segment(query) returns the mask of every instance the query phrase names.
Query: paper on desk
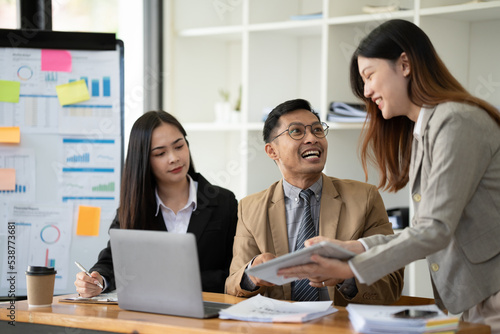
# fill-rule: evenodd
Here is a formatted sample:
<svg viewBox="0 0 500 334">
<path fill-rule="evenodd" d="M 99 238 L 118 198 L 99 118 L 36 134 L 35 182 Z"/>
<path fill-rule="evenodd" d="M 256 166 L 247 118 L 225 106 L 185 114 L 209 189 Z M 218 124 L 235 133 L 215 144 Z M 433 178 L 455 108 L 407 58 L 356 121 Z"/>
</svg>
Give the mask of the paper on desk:
<svg viewBox="0 0 500 334">
<path fill-rule="evenodd" d="M 259 322 L 291 322 L 296 323 L 309 321 L 339 311 L 332 307 L 332 301 L 316 302 L 289 302 L 281 301 L 258 295 L 257 295 L 228 308 L 220 311 L 219 318 L 224 319 L 228 319 Z"/>
<path fill-rule="evenodd" d="M 109 293 L 104 293 L 94 297 L 88 297 L 90 298 L 83 297 L 77 296 L 79 297 L 73 297 L 61 299 L 58 301 L 63 302 L 83 303 L 88 304 L 117 304 L 118 302 L 117 294 L 116 292 L 113 292 Z"/>
<path fill-rule="evenodd" d="M 404 333 L 440 333 L 446 331 L 454 331 L 458 328 L 459 318 L 445 315 L 436 305 L 400 306 L 364 305 L 360 304 L 349 304 L 346 309 L 349 311 L 349 318 L 355 330 L 362 333 L 382 334 L 395 333 L 399 334 Z M 436 316 L 424 319 L 410 319 L 396 318 L 392 316 L 395 313 L 406 309 L 414 309 L 438 312 Z"/>
</svg>

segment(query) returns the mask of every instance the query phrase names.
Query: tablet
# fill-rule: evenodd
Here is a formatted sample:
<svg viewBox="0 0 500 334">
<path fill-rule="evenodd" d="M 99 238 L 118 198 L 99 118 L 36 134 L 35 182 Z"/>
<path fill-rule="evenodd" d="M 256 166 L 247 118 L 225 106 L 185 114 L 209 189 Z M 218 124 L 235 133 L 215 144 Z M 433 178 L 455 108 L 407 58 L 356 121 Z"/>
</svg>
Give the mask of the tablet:
<svg viewBox="0 0 500 334">
<path fill-rule="evenodd" d="M 279 269 L 305 264 L 311 263 L 310 257 L 315 253 L 324 257 L 340 259 L 341 260 L 347 260 L 351 258 L 356 254 L 337 245 L 327 241 L 323 241 L 312 246 L 281 256 L 269 261 L 250 268 L 245 271 L 247 275 L 251 275 L 277 285 L 282 285 L 297 280 L 297 278 L 290 277 L 285 279 L 284 277 L 276 275 Z"/>
</svg>

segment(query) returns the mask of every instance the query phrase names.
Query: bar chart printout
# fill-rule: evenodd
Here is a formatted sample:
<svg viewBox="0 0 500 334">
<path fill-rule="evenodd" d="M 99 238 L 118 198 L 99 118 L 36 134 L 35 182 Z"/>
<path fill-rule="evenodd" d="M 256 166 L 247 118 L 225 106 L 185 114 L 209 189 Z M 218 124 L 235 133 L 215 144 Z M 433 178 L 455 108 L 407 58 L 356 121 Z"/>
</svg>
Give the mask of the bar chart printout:
<svg viewBox="0 0 500 334">
<path fill-rule="evenodd" d="M 119 156 L 120 153 L 119 148 L 120 138 L 107 138 L 95 139 L 65 136 L 62 139 L 62 160 L 66 162 L 61 171 L 64 187 L 61 188 L 60 193 L 63 203 L 72 200 L 79 200 L 104 201 L 98 205 L 108 206 L 108 203 L 112 209 L 116 205 L 115 201 L 118 197 L 118 187 L 120 175 L 119 165 L 120 161 Z"/>
<path fill-rule="evenodd" d="M 16 204 L 11 206 L 9 214 L 9 221 L 15 223 L 16 247 L 16 266 L 18 274 L 16 282 L 17 288 L 21 290 L 26 288 L 26 282 L 25 275 L 19 275 L 29 266 L 46 266 L 53 267 L 57 270 L 55 285 L 56 290 L 66 290 L 68 278 L 69 254 L 71 239 L 72 218 L 71 211 L 69 206 L 63 207 L 27 205 L 20 205 Z M 2 277 L 1 288 L 6 288 L 7 281 L 6 277 Z M 3 275 L 11 270 L 3 269 Z"/>
<path fill-rule="evenodd" d="M 35 152 L 33 149 L 23 148 L 0 148 L 0 168 L 15 169 L 15 188 L 12 190 L 0 190 L 0 200 L 17 201 L 33 201 L 35 198 Z"/>
</svg>

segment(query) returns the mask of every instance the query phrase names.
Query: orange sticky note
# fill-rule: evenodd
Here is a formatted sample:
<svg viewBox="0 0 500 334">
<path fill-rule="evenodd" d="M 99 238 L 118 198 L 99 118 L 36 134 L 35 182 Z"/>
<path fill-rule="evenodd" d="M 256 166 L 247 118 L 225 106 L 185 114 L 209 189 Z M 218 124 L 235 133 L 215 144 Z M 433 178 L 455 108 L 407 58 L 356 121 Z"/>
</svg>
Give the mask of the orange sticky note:
<svg viewBox="0 0 500 334">
<path fill-rule="evenodd" d="M 77 225 L 77 229 L 76 234 L 80 236 L 98 236 L 99 234 L 100 217 L 101 209 L 100 207 L 83 206 L 79 206 L 78 220 Z"/>
<path fill-rule="evenodd" d="M 85 80 L 80 80 L 69 83 L 56 86 L 56 91 L 58 96 L 59 102 L 61 106 L 72 104 L 88 100 L 90 99 L 90 97 L 87 86 Z"/>
<path fill-rule="evenodd" d="M 0 191 L 5 190 L 11 191 L 15 190 L 16 171 L 12 168 L 0 168 Z"/>
<path fill-rule="evenodd" d="M 41 49 L 41 70 L 44 71 L 72 72 L 72 57 L 70 52 L 65 50 Z"/>
<path fill-rule="evenodd" d="M 20 143 L 20 127 L 0 127 L 0 143 Z"/>
</svg>

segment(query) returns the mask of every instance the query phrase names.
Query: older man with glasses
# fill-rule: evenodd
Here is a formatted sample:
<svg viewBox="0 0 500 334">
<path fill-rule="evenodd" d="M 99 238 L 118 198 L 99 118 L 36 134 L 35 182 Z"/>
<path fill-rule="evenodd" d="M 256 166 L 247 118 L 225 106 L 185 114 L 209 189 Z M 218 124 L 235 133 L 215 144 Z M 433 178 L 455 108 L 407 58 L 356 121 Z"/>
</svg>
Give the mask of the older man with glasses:
<svg viewBox="0 0 500 334">
<path fill-rule="evenodd" d="M 237 229 L 234 242 L 230 275 L 226 281 L 226 293 L 237 296 L 248 297 L 258 294 L 266 295 L 274 299 L 304 301 L 332 300 L 334 304 L 344 306 L 350 302 L 370 304 L 389 304 L 399 299 L 403 286 L 403 268 L 384 277 L 370 286 L 362 284 L 355 279 L 343 280 L 317 276 L 312 272 L 309 278 L 278 286 L 245 273 L 247 268 L 261 264 L 274 258 L 300 249 L 312 241 L 324 238 L 344 240 L 352 240 L 376 234 L 393 234 L 382 199 L 375 186 L 360 182 L 329 177 L 322 173 L 326 162 L 328 143 L 327 139 L 328 125 L 322 122 L 307 100 L 297 99 L 282 103 L 272 110 L 265 123 L 263 133 L 266 154 L 277 163 L 283 178 L 265 190 L 242 199 L 239 204 Z"/>
</svg>

